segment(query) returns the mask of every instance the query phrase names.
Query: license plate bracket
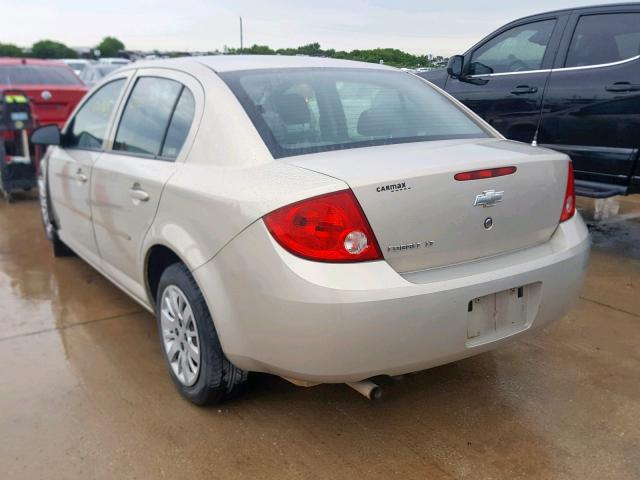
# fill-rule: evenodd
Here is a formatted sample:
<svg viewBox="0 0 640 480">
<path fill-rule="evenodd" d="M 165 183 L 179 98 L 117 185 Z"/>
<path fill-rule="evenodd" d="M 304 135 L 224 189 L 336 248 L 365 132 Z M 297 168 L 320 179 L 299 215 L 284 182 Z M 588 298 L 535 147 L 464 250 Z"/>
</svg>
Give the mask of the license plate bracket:
<svg viewBox="0 0 640 480">
<path fill-rule="evenodd" d="M 539 282 L 509 289 L 472 299 L 467 304 L 467 346 L 475 346 L 509 336 L 529 328 L 538 310 L 541 287 L 541 283 Z"/>
</svg>

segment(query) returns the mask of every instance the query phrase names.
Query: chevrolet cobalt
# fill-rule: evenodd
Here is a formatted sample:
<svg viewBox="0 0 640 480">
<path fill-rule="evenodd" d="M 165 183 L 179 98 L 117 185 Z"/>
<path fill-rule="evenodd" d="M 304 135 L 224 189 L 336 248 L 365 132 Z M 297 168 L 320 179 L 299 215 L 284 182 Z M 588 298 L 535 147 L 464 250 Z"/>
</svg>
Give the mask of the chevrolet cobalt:
<svg viewBox="0 0 640 480">
<path fill-rule="evenodd" d="M 62 130 L 51 124 L 34 132 L 32 142 L 50 146 L 43 163 L 39 194 L 45 229 L 57 256 L 75 252 L 156 316 L 160 341 L 170 376 L 182 395 L 198 405 L 219 402 L 239 394 L 250 371 L 272 373 L 302 385 L 345 382 L 371 397 L 378 392 L 369 378 L 418 371 L 483 352 L 564 316 L 579 294 L 589 253 L 588 231 L 575 209 L 572 168 L 567 155 L 507 140 L 456 100 L 417 76 L 380 65 L 316 58 L 276 56 L 217 56 L 131 64 L 106 77 L 82 102 Z"/>
</svg>

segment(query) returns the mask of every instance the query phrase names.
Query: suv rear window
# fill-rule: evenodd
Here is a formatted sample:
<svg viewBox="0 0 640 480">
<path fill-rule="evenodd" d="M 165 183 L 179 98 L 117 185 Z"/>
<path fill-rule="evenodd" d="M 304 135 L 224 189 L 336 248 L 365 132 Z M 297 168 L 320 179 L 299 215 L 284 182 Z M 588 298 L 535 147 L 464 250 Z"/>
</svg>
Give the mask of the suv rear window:
<svg viewBox="0 0 640 480">
<path fill-rule="evenodd" d="M 61 66 L 24 65 L 0 65 L 0 84 L 11 85 L 37 85 L 41 84 L 56 85 L 82 85 L 82 83 L 69 67 Z"/>
<path fill-rule="evenodd" d="M 305 68 L 227 72 L 220 75 L 237 97 L 275 158 L 325 151 L 380 145 L 437 140 L 489 137 L 487 131 L 450 100 L 418 78 L 402 72 L 354 68 Z"/>
</svg>

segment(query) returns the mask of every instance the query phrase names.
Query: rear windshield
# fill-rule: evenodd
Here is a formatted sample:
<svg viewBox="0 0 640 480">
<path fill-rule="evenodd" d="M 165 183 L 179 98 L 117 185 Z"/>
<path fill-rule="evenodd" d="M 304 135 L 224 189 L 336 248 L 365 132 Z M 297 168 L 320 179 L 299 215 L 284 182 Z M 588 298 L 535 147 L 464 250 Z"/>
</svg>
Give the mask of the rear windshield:
<svg viewBox="0 0 640 480">
<path fill-rule="evenodd" d="M 295 69 L 261 70 L 228 72 L 219 74 L 237 97 L 275 158 L 325 151 L 380 145 L 438 140 L 489 137 L 488 132 L 448 99 L 420 79 L 406 73 L 368 69 Z"/>
<path fill-rule="evenodd" d="M 82 85 L 82 83 L 69 67 L 63 66 L 22 65 L 0 65 L 0 84 L 11 85 L 36 85 L 40 84 L 57 85 Z"/>
</svg>

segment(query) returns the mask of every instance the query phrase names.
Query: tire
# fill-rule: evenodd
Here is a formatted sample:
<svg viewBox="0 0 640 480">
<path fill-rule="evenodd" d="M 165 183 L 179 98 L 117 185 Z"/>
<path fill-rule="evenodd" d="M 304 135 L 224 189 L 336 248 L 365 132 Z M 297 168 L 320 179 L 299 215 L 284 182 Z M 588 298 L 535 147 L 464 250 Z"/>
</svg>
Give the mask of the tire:
<svg viewBox="0 0 640 480">
<path fill-rule="evenodd" d="M 220 403 L 235 397 L 242 393 L 246 385 L 248 373 L 234 366 L 223 353 L 213 321 L 201 291 L 186 266 L 181 263 L 175 263 L 166 268 L 161 276 L 157 290 L 156 311 L 158 331 L 165 364 L 176 387 L 183 397 L 197 405 L 208 405 Z M 197 362 L 190 363 L 194 351 L 193 347 L 195 343 L 199 352 L 199 360 L 196 373 L 194 366 Z M 182 299 L 171 304 L 172 294 L 176 298 L 182 295 Z M 182 362 L 186 354 L 189 365 L 185 367 Z M 182 310 L 182 315 L 176 315 L 174 311 Z M 168 309 L 167 302 L 173 306 Z"/>
<path fill-rule="evenodd" d="M 51 205 L 47 187 L 46 178 L 42 172 L 38 178 L 38 194 L 40 205 L 41 219 L 42 219 L 45 235 L 52 244 L 52 248 L 54 257 L 65 257 L 74 256 L 75 254 L 58 236 L 56 226 L 52 219 Z"/>
<path fill-rule="evenodd" d="M 54 231 L 52 241 L 51 239 L 52 245 L 53 254 L 55 258 L 75 256 L 75 252 L 70 248 L 63 242 L 58 238 L 57 232 Z"/>
</svg>

